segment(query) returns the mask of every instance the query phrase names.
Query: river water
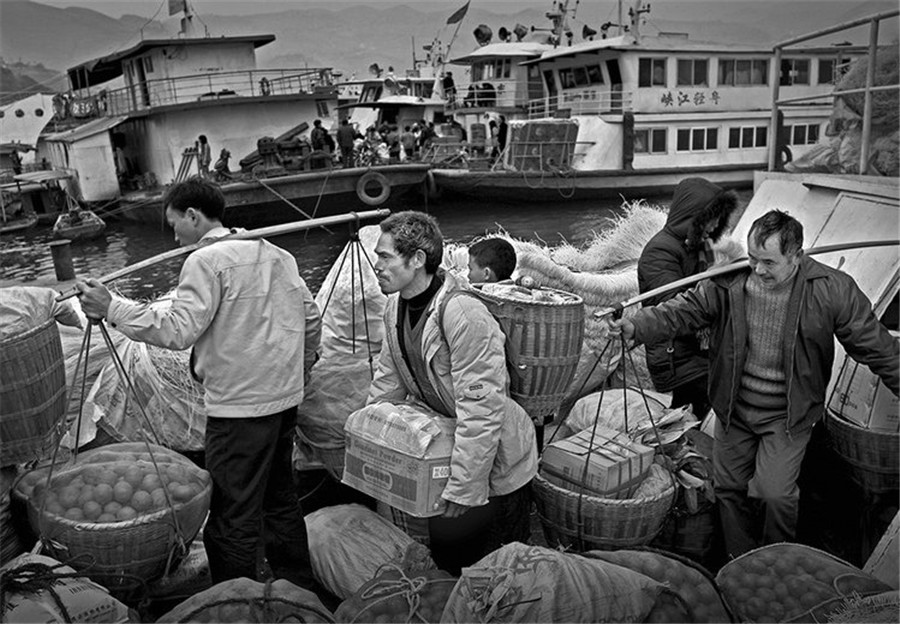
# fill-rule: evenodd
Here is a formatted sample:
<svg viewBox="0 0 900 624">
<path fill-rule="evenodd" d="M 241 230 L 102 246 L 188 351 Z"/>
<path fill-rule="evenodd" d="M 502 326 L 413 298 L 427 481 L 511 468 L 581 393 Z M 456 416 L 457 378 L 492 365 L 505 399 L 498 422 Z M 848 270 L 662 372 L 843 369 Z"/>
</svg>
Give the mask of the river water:
<svg viewBox="0 0 900 624">
<path fill-rule="evenodd" d="M 620 210 L 621 201 L 561 201 L 557 203 L 518 205 L 473 202 L 469 200 L 444 200 L 429 203 L 429 210 L 439 221 L 447 242 L 464 242 L 501 228 L 516 238 L 542 241 L 549 245 L 558 245 L 565 241 L 578 245 L 589 241 L 595 232 L 601 231 Z M 73 243 L 71 248 L 76 274 L 80 277 L 98 277 L 177 247 L 171 229 L 166 225 L 152 226 L 110 220 L 104 236 L 93 240 Z M 38 280 L 55 280 L 55 275 L 48 243 L 53 239 L 50 226 L 40 226 L 23 233 L 3 236 L 0 240 L 0 271 L 5 279 L 24 284 Z M 295 254 L 302 275 L 314 294 L 349 238 L 349 226 L 339 225 L 331 228 L 331 234 L 320 229 L 275 237 L 269 240 Z M 115 286 L 123 295 L 138 299 L 151 298 L 175 286 L 183 259 L 176 259 L 159 264 L 115 282 Z M 656 203 L 667 203 L 667 197 L 649 198 Z M 408 204 L 405 208 L 420 208 L 419 204 Z"/>
</svg>

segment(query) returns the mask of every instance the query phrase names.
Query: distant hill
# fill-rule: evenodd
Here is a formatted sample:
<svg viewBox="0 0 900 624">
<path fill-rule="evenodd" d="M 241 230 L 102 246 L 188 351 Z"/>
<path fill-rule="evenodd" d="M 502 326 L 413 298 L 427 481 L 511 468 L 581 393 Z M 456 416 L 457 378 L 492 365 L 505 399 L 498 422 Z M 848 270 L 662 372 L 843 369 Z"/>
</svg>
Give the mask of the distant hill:
<svg viewBox="0 0 900 624">
<path fill-rule="evenodd" d="M 445 45 L 453 30 L 444 23 L 458 3 L 448 2 L 446 11 L 440 10 L 443 5 L 410 2 L 411 6 L 339 2 L 328 4 L 319 2 L 286 4 L 282 2 L 277 5 L 298 6 L 295 10 L 240 16 L 234 15 L 198 14 L 198 27 L 206 27 L 211 35 L 274 33 L 277 41 L 257 50 L 261 67 L 330 66 L 349 74 L 366 75 L 366 68 L 375 61 L 383 67 L 394 66 L 399 73 L 411 66 L 414 37 L 417 56 L 422 57 L 422 47 L 442 31 Z M 0 55 L 9 62 L 19 60 L 62 71 L 81 62 L 128 47 L 140 39 L 174 36 L 178 23 L 175 18 L 166 18 L 164 23 L 129 14 L 116 19 L 87 8 L 58 8 L 27 0 L 1 0 L 0 5 Z M 896 0 L 843 1 L 757 0 L 713 1 L 669 0 L 651 3 L 652 9 L 643 30 L 650 34 L 660 31 L 688 32 L 694 39 L 765 44 L 827 26 L 842 20 L 896 8 Z M 471 33 L 478 24 L 488 24 L 496 34 L 500 26 L 511 28 L 517 23 L 542 27 L 548 25 L 544 14 L 551 4 L 481 2 L 473 0 L 450 56 L 462 55 L 476 46 Z M 598 29 L 602 23 L 616 20 L 615 2 L 592 0 L 581 4 L 572 29 L 579 35 L 584 23 Z M 897 27 L 883 28 L 882 41 L 897 40 Z M 865 32 L 857 28 L 855 41 L 866 42 Z"/>
</svg>

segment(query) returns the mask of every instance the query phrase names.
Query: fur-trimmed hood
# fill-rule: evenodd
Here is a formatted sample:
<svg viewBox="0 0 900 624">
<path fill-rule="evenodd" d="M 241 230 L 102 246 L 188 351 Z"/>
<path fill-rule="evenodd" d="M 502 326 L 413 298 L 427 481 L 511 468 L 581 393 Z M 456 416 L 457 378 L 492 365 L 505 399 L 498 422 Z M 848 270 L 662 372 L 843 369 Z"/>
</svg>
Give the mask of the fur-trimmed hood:
<svg viewBox="0 0 900 624">
<path fill-rule="evenodd" d="M 675 189 L 665 228 L 679 240 L 683 240 L 688 248 L 696 248 L 702 245 L 706 225 L 714 221 L 718 224 L 709 236 L 710 240 L 717 240 L 727 227 L 728 219 L 737 207 L 737 195 L 732 191 L 727 191 L 704 178 L 694 177 L 682 180 Z"/>
</svg>

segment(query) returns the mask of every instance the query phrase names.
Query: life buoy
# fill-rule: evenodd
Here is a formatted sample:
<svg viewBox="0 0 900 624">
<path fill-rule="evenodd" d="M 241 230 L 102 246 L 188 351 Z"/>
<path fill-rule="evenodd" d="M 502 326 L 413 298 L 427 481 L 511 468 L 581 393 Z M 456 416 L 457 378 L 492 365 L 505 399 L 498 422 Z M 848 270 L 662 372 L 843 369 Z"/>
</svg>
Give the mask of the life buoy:
<svg viewBox="0 0 900 624">
<path fill-rule="evenodd" d="M 379 206 L 385 202 L 389 198 L 391 191 L 390 185 L 386 177 L 380 173 L 373 171 L 368 171 L 360 177 L 356 186 L 356 191 L 360 201 L 370 206 Z M 380 190 L 379 194 L 374 196 L 367 193 L 367 186 L 372 183 L 376 183 L 380 186 Z"/>
<path fill-rule="evenodd" d="M 269 96 L 271 93 L 271 86 L 269 81 L 266 77 L 260 78 L 259 84 L 260 92 L 262 96 Z"/>
</svg>

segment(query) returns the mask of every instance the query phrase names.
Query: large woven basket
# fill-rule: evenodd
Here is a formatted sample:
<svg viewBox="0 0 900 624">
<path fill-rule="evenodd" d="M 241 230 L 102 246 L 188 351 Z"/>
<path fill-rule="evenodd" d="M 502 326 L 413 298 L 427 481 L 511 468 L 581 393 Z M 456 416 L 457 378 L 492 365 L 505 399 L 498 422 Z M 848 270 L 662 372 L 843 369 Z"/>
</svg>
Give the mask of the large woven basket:
<svg viewBox="0 0 900 624">
<path fill-rule="evenodd" d="M 896 492 L 900 486 L 900 433 L 865 429 L 846 420 L 828 409 L 825 420 L 830 445 L 849 465 L 851 478 L 865 491 L 874 494 Z"/>
<path fill-rule="evenodd" d="M 169 569 L 173 569 L 198 533 L 208 513 L 213 483 L 207 473 L 182 457 L 183 465 L 192 467 L 195 475 L 204 475 L 202 489 L 190 499 L 129 520 L 104 523 L 72 520 L 43 509 L 38 499 L 30 498 L 28 506 L 29 521 L 33 529 L 38 532 L 50 556 L 65 562 L 116 594 L 133 590 L 141 581 L 148 582 L 159 578 Z M 138 445 L 133 443 L 129 445 L 112 445 L 83 454 L 97 453 L 118 447 L 133 447 Z M 169 450 L 153 445 L 158 454 Z"/>
<path fill-rule="evenodd" d="M 560 295 L 565 301 L 531 301 L 508 298 L 485 292 L 482 286 L 476 285 L 473 290 L 498 320 L 506 337 L 506 353 L 509 364 L 511 397 L 524 408 L 533 419 L 540 422 L 557 411 L 575 374 L 582 350 L 584 330 L 584 304 L 581 298 L 573 294 L 547 288 L 533 289 Z"/>
<path fill-rule="evenodd" d="M 4 466 L 30 461 L 39 457 L 49 446 L 48 434 L 65 413 L 66 407 L 65 367 L 60 336 L 55 319 L 51 318 L 36 327 L 0 341 L 0 465 Z"/>
<path fill-rule="evenodd" d="M 636 499 L 612 499 L 577 493 L 556 486 L 537 473 L 532 482 L 537 511 L 549 546 L 563 545 L 579 552 L 595 549 L 609 549 L 628 548 L 649 544 L 661 529 L 664 521 L 675 500 L 676 490 L 674 482 L 670 482 L 663 491 L 652 497 Z"/>
</svg>

